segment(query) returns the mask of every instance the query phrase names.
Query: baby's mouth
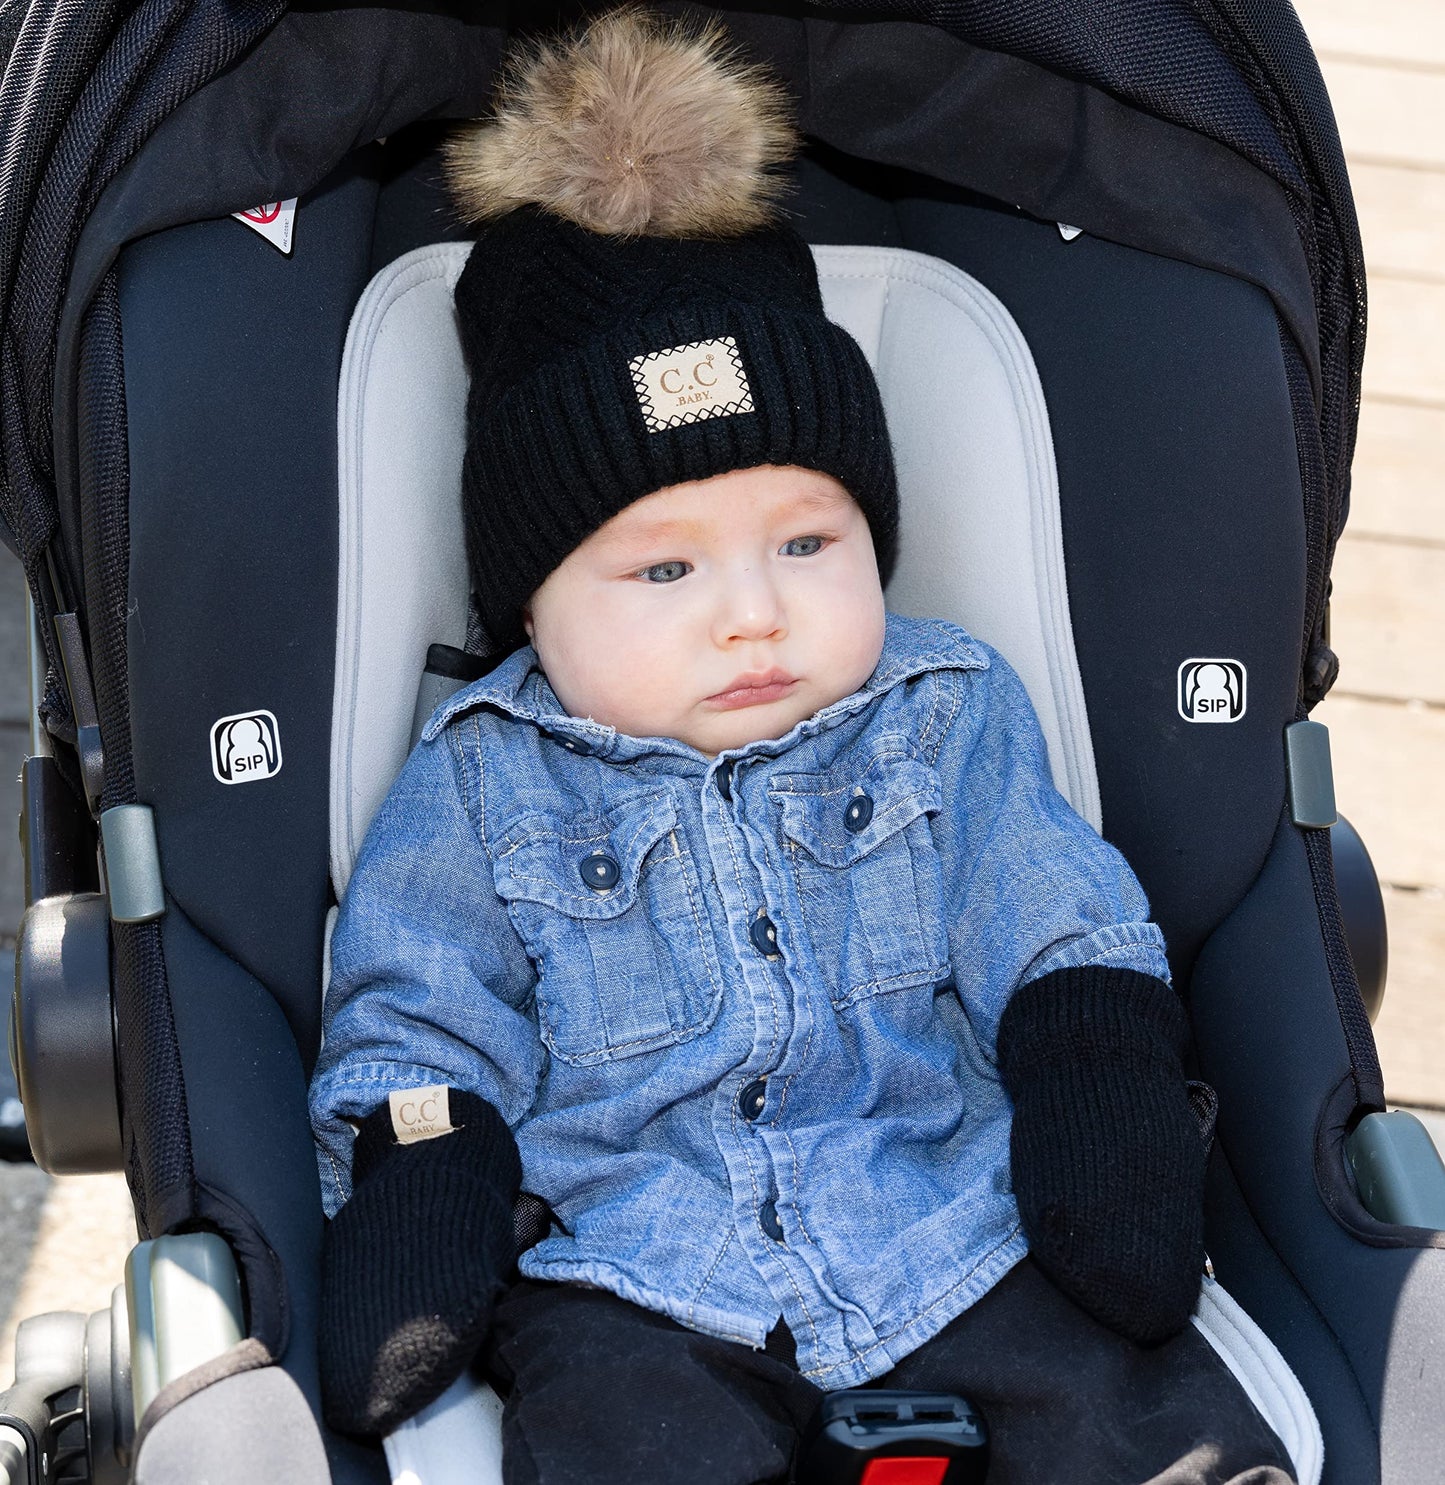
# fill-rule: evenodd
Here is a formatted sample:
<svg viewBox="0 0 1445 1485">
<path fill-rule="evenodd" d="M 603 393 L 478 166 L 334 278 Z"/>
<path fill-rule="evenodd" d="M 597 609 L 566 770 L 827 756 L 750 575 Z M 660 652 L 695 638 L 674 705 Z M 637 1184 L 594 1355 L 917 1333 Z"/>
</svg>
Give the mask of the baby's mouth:
<svg viewBox="0 0 1445 1485">
<path fill-rule="evenodd" d="M 784 671 L 775 668 L 764 672 L 750 672 L 736 677 L 723 690 L 704 698 L 704 704 L 715 709 L 728 710 L 763 704 L 781 699 L 792 691 L 798 683 L 797 679 Z"/>
</svg>

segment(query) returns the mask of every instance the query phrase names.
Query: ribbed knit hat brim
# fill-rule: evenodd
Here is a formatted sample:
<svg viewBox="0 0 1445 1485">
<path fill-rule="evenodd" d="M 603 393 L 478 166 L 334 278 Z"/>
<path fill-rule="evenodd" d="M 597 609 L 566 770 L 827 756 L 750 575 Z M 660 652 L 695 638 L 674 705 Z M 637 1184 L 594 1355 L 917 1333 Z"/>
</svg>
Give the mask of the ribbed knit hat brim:
<svg viewBox="0 0 1445 1485">
<path fill-rule="evenodd" d="M 881 572 L 891 571 L 896 543 L 897 499 L 886 425 L 873 374 L 855 340 L 819 313 L 722 300 L 657 313 L 637 323 L 626 323 L 532 369 L 503 389 L 474 385 L 464 477 L 466 531 L 480 617 L 498 647 L 521 642 L 521 610 L 532 593 L 570 552 L 630 503 L 665 487 L 760 465 L 796 465 L 830 474 L 855 496 L 870 523 Z M 649 426 L 668 410 L 653 407 L 639 390 L 632 366 L 650 353 L 721 345 L 734 346 L 749 402 L 667 427 Z"/>
</svg>

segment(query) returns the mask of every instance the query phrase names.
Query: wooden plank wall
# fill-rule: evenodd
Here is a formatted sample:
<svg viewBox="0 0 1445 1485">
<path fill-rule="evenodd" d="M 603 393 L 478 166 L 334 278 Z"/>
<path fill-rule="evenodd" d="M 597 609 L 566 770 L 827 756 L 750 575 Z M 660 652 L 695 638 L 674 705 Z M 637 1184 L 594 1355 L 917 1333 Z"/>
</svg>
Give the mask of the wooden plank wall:
<svg viewBox="0 0 1445 1485">
<path fill-rule="evenodd" d="M 1362 408 L 1351 514 L 1333 569 L 1332 640 L 1343 667 L 1336 688 L 1314 715 L 1331 729 L 1339 807 L 1362 834 L 1384 883 L 1392 955 L 1384 1008 L 1376 1026 L 1389 1096 L 1395 1102 L 1445 1109 L 1445 202 L 1445 4 L 1440 0 L 1295 0 L 1332 97 L 1356 198 L 1368 271 L 1370 310 Z"/>
</svg>

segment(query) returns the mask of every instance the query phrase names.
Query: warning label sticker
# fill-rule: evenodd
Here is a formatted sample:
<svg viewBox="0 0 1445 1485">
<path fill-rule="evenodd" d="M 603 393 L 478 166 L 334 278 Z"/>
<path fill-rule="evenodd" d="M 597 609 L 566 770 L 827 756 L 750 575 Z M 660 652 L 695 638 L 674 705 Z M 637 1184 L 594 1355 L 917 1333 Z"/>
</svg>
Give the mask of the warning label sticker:
<svg viewBox="0 0 1445 1485">
<path fill-rule="evenodd" d="M 242 222 L 263 237 L 285 255 L 289 255 L 292 249 L 293 229 L 298 197 L 283 201 L 264 203 L 255 207 L 232 214 L 235 219 Z"/>
</svg>

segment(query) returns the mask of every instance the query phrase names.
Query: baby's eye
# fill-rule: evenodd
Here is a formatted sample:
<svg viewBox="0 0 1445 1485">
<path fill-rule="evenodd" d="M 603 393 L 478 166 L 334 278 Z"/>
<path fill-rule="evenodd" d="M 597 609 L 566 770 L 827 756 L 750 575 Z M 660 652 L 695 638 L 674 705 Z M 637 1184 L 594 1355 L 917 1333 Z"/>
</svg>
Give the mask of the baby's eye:
<svg viewBox="0 0 1445 1485">
<path fill-rule="evenodd" d="M 808 535 L 788 540 L 780 550 L 780 554 L 786 556 L 805 557 L 817 554 L 826 543 L 821 535 Z"/>
<path fill-rule="evenodd" d="M 671 560 L 654 564 L 639 571 L 635 576 L 644 582 L 662 584 L 675 582 L 692 570 L 691 565 L 680 560 Z"/>
</svg>

